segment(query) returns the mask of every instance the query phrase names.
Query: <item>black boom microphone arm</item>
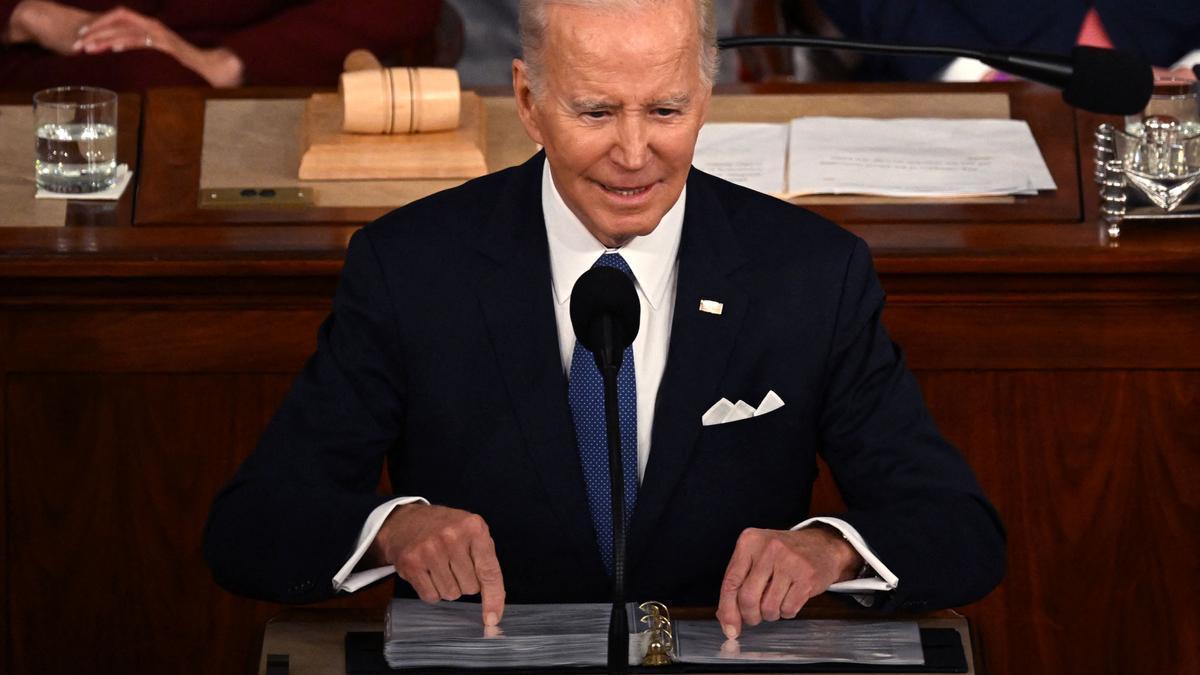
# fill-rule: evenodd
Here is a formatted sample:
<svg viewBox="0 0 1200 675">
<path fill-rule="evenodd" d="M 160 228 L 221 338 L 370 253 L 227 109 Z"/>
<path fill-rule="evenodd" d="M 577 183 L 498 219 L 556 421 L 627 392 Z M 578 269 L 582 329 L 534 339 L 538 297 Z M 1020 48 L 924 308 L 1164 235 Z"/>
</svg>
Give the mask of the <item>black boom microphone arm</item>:
<svg viewBox="0 0 1200 675">
<path fill-rule="evenodd" d="M 1063 90 L 1063 98 L 1071 106 L 1103 114 L 1132 114 L 1145 108 L 1153 90 L 1153 73 L 1149 66 L 1126 52 L 1082 46 L 1075 47 L 1069 56 L 1015 52 L 992 52 L 968 48 L 940 45 L 911 45 L 880 43 L 792 34 L 724 37 L 717 42 L 721 49 L 770 46 L 781 47 L 800 47 L 895 55 L 961 57 L 976 59 L 995 69 Z"/>
</svg>

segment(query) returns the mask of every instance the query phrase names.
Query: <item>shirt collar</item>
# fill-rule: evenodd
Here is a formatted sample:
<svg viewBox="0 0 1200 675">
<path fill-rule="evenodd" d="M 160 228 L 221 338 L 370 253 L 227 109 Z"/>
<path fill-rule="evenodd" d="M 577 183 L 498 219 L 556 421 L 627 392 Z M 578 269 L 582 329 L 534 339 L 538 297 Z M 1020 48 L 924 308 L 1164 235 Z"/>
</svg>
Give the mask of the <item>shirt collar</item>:
<svg viewBox="0 0 1200 675">
<path fill-rule="evenodd" d="M 575 282 L 606 252 L 619 252 L 633 272 L 636 285 L 653 309 L 658 310 L 663 302 L 680 243 L 687 191 L 685 186 L 676 202 L 650 234 L 636 237 L 618 249 L 608 249 L 593 236 L 565 203 L 552 178 L 549 162 L 545 160 L 542 181 L 542 207 L 548 235 L 554 295 L 557 303 L 562 304 L 569 300 Z"/>
</svg>

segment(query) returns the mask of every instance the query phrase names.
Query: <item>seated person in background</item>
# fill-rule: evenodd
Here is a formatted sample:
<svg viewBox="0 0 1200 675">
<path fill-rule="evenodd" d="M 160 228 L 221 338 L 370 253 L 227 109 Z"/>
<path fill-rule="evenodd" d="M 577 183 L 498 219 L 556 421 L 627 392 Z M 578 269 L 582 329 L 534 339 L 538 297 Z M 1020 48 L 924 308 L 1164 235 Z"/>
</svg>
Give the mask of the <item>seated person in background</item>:
<svg viewBox="0 0 1200 675">
<path fill-rule="evenodd" d="M 1195 0 L 1154 0 L 1139 2 L 1131 0 L 917 0 L 913 2 L 890 2 L 886 0 L 815 0 L 846 37 L 888 42 L 949 45 L 984 49 L 1015 50 L 1066 54 L 1077 44 L 1116 48 L 1136 55 L 1156 67 L 1156 75 L 1195 79 L 1190 67 L 1200 61 L 1200 3 Z M 997 74 L 975 60 L 871 55 L 863 58 L 855 73 L 860 80 L 921 80 L 938 79 L 968 81 L 994 79 Z M 785 11 L 794 13 L 813 0 L 785 0 Z"/>
<path fill-rule="evenodd" d="M 717 69 L 716 26 L 711 0 L 523 0 L 521 10 L 522 59 L 511 64 L 516 106 L 527 135 L 545 148 L 529 161 L 400 208 L 353 235 L 331 315 L 319 331 L 318 346 L 251 455 L 213 502 L 203 547 L 216 581 L 234 592 L 280 602 L 317 602 L 398 573 L 396 593 L 433 602 L 480 593 L 482 622 L 500 622 L 505 603 L 609 601 L 613 558 L 605 429 L 596 363 L 575 340 L 568 311 L 575 281 L 593 265 L 613 266 L 632 277 L 640 302 L 640 328 L 619 379 L 628 521 L 627 597 L 690 605 L 714 605 L 728 636 L 760 621 L 794 617 L 809 599 L 828 590 L 854 592 L 879 609 L 922 609 L 966 604 L 985 595 L 1003 576 L 1005 542 L 999 520 L 963 458 L 936 430 L 911 373 L 880 322 L 884 298 L 864 241 L 807 211 L 690 168 Z M 849 509 L 832 517 L 808 518 L 818 451 L 827 460 Z M 719 400 L 772 401 L 782 406 L 743 420 L 707 425 L 702 418 Z M 376 492 L 385 461 L 396 496 Z"/>
<path fill-rule="evenodd" d="M 511 85 L 511 61 L 521 54 L 517 32 L 519 0 L 446 0 L 461 16 L 464 27 L 464 47 L 462 55 L 456 66 L 464 87 Z"/>
<path fill-rule="evenodd" d="M 95 85 L 117 90 L 137 90 L 157 86 L 208 84 L 217 88 L 247 85 L 336 85 L 344 57 L 355 48 L 366 48 L 383 57 L 431 36 L 442 0 L 217 0 L 201 2 L 190 0 L 132 0 L 119 5 L 112 0 L 0 0 L 0 19 L 4 20 L 3 47 L 0 51 L 0 88 L 31 90 L 60 85 Z"/>
<path fill-rule="evenodd" d="M 465 30 L 465 41 L 463 53 L 456 66 L 464 87 L 495 86 L 511 86 L 511 61 L 520 56 L 518 29 L 518 10 L 521 0 L 445 0 L 461 16 Z M 715 8 L 720 35 L 731 32 L 734 2 L 719 2 Z M 733 68 L 723 68 L 718 82 L 735 81 Z M 731 54 L 728 59 L 730 67 L 737 54 Z"/>
</svg>

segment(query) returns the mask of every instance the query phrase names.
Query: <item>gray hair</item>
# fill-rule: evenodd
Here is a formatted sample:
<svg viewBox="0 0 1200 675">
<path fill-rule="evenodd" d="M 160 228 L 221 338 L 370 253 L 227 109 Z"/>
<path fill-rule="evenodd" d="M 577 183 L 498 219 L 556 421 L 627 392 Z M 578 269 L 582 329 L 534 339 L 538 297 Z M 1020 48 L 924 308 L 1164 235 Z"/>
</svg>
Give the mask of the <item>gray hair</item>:
<svg viewBox="0 0 1200 675">
<path fill-rule="evenodd" d="M 535 96 L 540 96 L 543 88 L 543 53 L 547 23 L 546 6 L 550 4 L 558 4 L 601 9 L 627 9 L 649 7 L 663 0 L 520 0 L 519 28 L 521 46 L 529 84 Z M 712 0 L 695 0 L 699 26 L 700 45 L 699 66 L 702 80 L 706 86 L 711 86 L 715 80 L 719 64 L 717 41 L 717 21 Z"/>
</svg>

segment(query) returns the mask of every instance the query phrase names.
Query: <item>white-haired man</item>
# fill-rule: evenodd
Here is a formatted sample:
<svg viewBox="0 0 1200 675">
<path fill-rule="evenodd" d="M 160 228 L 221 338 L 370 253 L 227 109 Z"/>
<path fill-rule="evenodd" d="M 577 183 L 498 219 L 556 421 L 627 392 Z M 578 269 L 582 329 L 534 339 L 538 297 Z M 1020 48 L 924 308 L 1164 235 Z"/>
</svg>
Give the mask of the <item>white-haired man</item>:
<svg viewBox="0 0 1200 675">
<path fill-rule="evenodd" d="M 694 171 L 689 165 L 711 96 L 716 51 L 711 2 L 707 0 L 526 0 L 522 5 L 523 58 L 512 65 L 517 107 L 527 134 L 545 148 L 529 162 L 396 210 L 353 238 L 335 304 L 314 355 L 250 459 L 213 505 L 205 546 L 216 577 L 232 590 L 273 599 L 308 602 L 398 573 L 397 591 L 432 602 L 480 593 L 483 623 L 500 623 L 505 602 L 605 601 L 612 561 L 605 439 L 594 364 L 575 343 L 568 312 L 573 282 L 597 263 L 631 275 L 641 302 L 641 330 L 627 354 L 619 394 L 629 535 L 627 566 L 629 597 L 718 606 L 718 617 L 730 637 L 761 621 L 794 617 L 808 599 L 827 590 L 851 591 L 880 608 L 958 605 L 986 594 L 1003 575 L 1004 533 L 963 458 L 935 431 L 913 378 L 878 320 L 884 299 L 862 241 L 805 211 Z M 818 451 L 828 460 L 850 509 L 844 514 L 810 519 L 807 514 Z M 373 492 L 385 457 L 398 498 Z"/>
</svg>

